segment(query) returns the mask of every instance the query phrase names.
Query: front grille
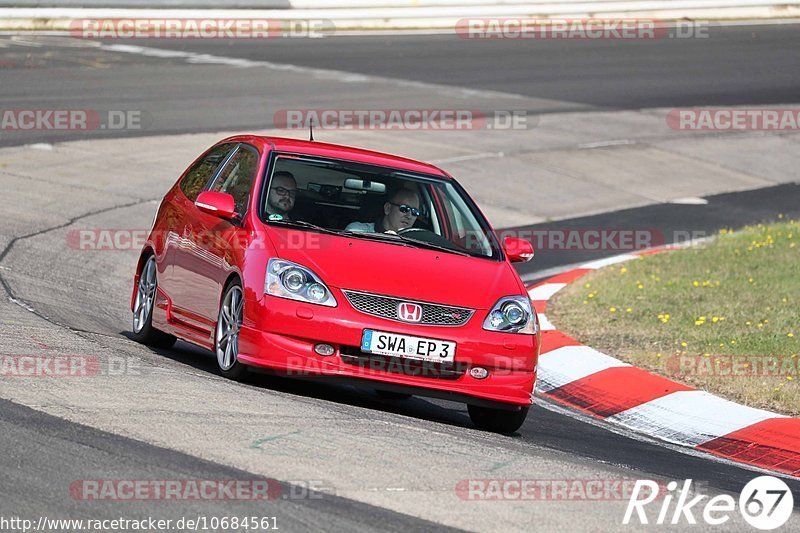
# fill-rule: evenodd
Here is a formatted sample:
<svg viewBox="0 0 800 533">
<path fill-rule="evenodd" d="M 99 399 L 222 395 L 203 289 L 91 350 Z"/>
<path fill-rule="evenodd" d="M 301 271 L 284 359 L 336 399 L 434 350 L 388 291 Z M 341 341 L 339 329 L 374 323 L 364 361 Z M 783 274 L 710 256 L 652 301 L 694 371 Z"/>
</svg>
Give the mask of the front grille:
<svg viewBox="0 0 800 533">
<path fill-rule="evenodd" d="M 359 347 L 349 346 L 340 346 L 340 358 L 345 363 L 380 371 L 429 378 L 452 380 L 458 379 L 466 373 L 467 364 L 454 362 L 446 363 L 438 363 L 393 357 L 362 352 Z"/>
<path fill-rule="evenodd" d="M 400 322 L 408 323 L 399 319 L 397 314 L 398 304 L 405 302 L 416 303 L 422 307 L 422 319 L 414 324 L 445 326 L 462 326 L 473 316 L 474 310 L 465 308 L 441 305 L 353 291 L 343 290 L 345 295 L 352 306 L 357 310 L 364 313 Z"/>
</svg>

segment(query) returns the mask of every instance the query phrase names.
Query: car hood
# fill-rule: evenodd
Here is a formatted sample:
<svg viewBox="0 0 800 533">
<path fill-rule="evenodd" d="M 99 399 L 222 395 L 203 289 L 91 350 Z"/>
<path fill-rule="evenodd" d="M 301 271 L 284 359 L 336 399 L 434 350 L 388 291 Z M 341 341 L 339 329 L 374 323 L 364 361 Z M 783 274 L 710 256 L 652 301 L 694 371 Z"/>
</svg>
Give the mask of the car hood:
<svg viewBox="0 0 800 533">
<path fill-rule="evenodd" d="M 269 231 L 280 258 L 298 263 L 312 269 L 328 286 L 477 309 L 488 309 L 502 296 L 522 294 L 516 273 L 507 262 L 471 257 L 428 249 L 285 228 L 270 227 Z"/>
</svg>

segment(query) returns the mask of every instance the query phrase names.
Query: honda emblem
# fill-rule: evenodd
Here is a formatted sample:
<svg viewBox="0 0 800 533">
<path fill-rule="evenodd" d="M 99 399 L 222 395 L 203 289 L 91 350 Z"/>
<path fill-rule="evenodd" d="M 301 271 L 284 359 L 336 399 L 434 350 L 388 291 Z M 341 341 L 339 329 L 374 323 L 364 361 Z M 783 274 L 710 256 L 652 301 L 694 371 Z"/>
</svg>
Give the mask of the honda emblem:
<svg viewBox="0 0 800 533">
<path fill-rule="evenodd" d="M 407 302 L 402 302 L 398 305 L 397 314 L 399 319 L 408 322 L 419 322 L 422 318 L 422 307 L 416 304 Z"/>
</svg>

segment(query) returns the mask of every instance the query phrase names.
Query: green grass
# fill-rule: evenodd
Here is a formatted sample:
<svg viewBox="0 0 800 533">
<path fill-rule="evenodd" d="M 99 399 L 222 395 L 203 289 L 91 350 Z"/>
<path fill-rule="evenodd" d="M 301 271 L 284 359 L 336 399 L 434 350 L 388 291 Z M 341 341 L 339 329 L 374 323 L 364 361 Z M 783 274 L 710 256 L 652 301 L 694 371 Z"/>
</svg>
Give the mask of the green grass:
<svg viewBox="0 0 800 533">
<path fill-rule="evenodd" d="M 557 294 L 548 306 L 548 317 L 563 331 L 584 343 L 636 365 L 748 405 L 767 408 L 794 415 L 800 414 L 800 251 L 800 222 L 792 221 L 747 227 L 739 231 L 722 230 L 713 240 L 695 247 L 648 256 L 600 270 L 582 278 Z"/>
</svg>

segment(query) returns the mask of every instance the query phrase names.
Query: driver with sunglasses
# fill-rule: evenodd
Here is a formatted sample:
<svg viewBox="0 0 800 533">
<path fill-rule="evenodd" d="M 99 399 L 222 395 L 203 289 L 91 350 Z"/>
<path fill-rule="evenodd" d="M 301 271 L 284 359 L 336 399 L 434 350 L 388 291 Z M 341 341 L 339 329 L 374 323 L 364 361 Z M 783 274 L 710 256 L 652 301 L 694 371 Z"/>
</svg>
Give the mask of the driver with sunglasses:
<svg viewBox="0 0 800 533">
<path fill-rule="evenodd" d="M 379 219 L 375 222 L 352 222 L 344 230 L 358 232 L 380 233 L 391 231 L 396 232 L 402 229 L 412 227 L 420 213 L 419 207 L 420 201 L 417 193 L 409 189 L 399 189 L 384 205 L 384 216 Z"/>
</svg>

